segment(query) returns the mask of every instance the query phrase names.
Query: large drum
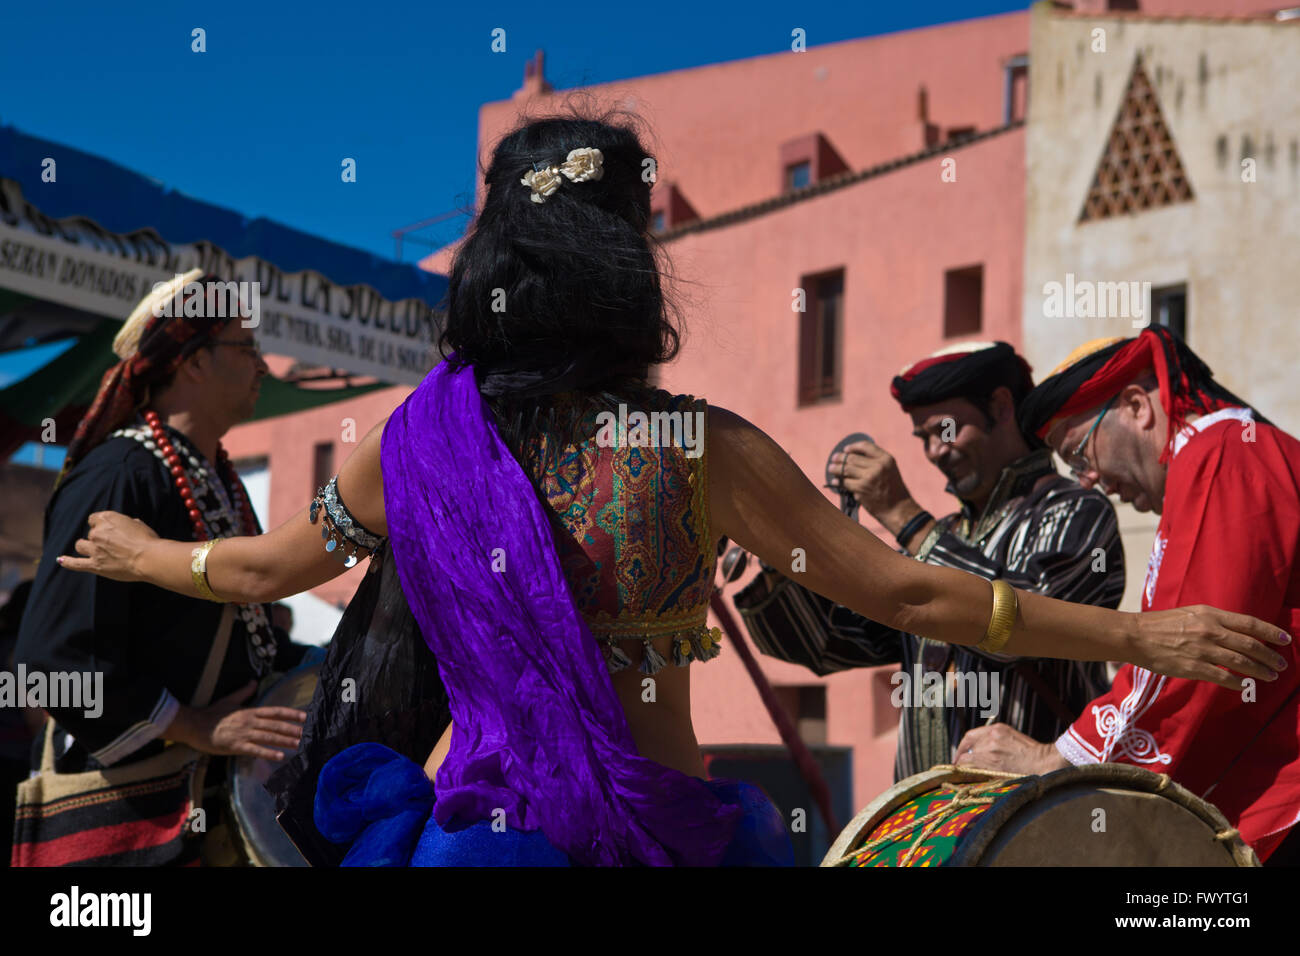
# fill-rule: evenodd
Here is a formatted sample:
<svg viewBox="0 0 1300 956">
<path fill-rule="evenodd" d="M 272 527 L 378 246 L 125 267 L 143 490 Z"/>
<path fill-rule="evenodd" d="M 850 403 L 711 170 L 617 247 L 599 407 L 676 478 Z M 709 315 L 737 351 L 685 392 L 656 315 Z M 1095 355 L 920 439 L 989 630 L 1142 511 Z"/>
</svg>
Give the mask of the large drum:
<svg viewBox="0 0 1300 956">
<path fill-rule="evenodd" d="M 821 866 L 1260 866 L 1257 857 L 1217 809 L 1168 778 L 1133 766 L 1111 763 L 1065 769 L 1042 776 L 1023 776 L 942 765 L 900 781 L 858 814 L 831 847 Z"/>
<path fill-rule="evenodd" d="M 276 821 L 274 799 L 263 786 L 280 764 L 259 757 L 241 756 L 233 759 L 229 783 L 229 802 L 234 823 L 235 834 L 249 864 L 255 866 L 308 866 L 307 862 Z M 318 684 L 320 666 L 298 667 L 277 682 L 256 702 L 256 706 L 283 706 L 306 710 Z"/>
</svg>

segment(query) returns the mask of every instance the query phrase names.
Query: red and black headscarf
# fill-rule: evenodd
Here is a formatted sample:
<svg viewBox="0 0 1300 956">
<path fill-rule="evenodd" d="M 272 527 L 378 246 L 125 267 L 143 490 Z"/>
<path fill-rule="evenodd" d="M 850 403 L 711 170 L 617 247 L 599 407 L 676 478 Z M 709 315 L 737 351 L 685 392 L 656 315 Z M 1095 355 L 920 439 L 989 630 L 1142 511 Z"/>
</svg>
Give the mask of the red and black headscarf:
<svg viewBox="0 0 1300 956">
<path fill-rule="evenodd" d="M 1009 389 L 1016 404 L 1033 388 L 1032 371 L 1029 365 L 1007 342 L 965 343 L 944 349 L 903 369 L 891 382 L 891 394 L 900 404 L 905 412 L 915 407 L 933 404 L 954 397 L 963 398 L 982 404 L 996 388 L 1005 386 Z"/>
<path fill-rule="evenodd" d="M 229 301 L 218 301 L 218 283 L 225 285 L 218 277 L 195 270 L 160 285 L 138 304 L 113 341 L 113 350 L 120 360 L 105 372 L 95 399 L 77 427 L 59 477 L 59 483 L 71 468 L 113 431 L 129 422 L 135 411 L 148 400 L 150 387 L 166 381 L 187 357 L 217 337 L 231 319 L 239 315 L 238 308 L 229 308 Z"/>
<path fill-rule="evenodd" d="M 1210 368 L 1165 326 L 1148 328 L 1135 338 L 1097 339 L 1078 348 L 1025 398 L 1020 407 L 1020 422 L 1023 433 L 1043 440 L 1058 421 L 1102 406 L 1145 372 L 1153 370 L 1159 387 L 1161 402 L 1169 421 L 1166 447 L 1159 461 L 1166 462 L 1174 438 L 1186 425 L 1187 414 L 1205 414 L 1228 406 L 1250 406 L 1214 380 Z M 1257 421 L 1268 421 L 1255 412 Z"/>
</svg>

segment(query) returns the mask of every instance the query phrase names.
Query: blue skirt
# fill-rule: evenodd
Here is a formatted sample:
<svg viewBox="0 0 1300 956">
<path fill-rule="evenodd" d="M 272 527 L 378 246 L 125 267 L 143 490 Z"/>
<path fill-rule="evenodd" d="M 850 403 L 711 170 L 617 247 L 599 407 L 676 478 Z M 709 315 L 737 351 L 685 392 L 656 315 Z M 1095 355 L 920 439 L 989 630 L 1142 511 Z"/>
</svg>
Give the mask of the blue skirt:
<svg viewBox="0 0 1300 956">
<path fill-rule="evenodd" d="M 335 843 L 352 843 L 342 866 L 570 866 L 573 861 L 539 831 L 495 830 L 490 820 L 447 831 L 432 818 L 433 789 L 422 767 L 380 744 L 358 744 L 333 757 L 321 770 L 314 807 L 315 821 L 320 833 Z M 741 804 L 744 812 L 721 866 L 793 866 L 793 848 L 780 814 L 760 788 L 741 780 L 704 781 L 721 801 Z"/>
</svg>

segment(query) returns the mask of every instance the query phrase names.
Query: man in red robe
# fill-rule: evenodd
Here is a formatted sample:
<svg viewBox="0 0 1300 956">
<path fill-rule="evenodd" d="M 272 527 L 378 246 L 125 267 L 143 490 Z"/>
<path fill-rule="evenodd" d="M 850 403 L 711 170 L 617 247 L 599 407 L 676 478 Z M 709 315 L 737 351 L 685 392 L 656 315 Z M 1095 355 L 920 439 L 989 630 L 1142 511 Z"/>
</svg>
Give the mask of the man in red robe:
<svg viewBox="0 0 1300 956">
<path fill-rule="evenodd" d="M 1057 450 L 1084 486 L 1096 485 L 1143 510 L 1161 514 L 1140 603 L 1144 612 L 1200 603 L 1256 616 L 1292 633 L 1300 624 L 1300 441 L 1274 426 L 1216 382 L 1207 366 L 1165 328 L 1153 328 L 1132 339 L 1103 340 L 1080 347 L 1022 403 L 1021 426 Z M 958 763 L 1033 773 L 1104 761 L 1126 762 L 1165 774 L 1218 807 L 1264 861 L 1282 848 L 1272 863 L 1295 862 L 1300 849 L 1300 733 L 1300 668 L 1294 645 L 1280 650 L 1290 664 L 1273 683 L 1248 681 L 1239 693 L 1203 682 L 1164 677 L 1130 665 L 1121 668 L 1110 691 L 1091 702 L 1055 744 L 1040 744 L 1000 724 L 972 730 L 960 741 Z"/>
</svg>

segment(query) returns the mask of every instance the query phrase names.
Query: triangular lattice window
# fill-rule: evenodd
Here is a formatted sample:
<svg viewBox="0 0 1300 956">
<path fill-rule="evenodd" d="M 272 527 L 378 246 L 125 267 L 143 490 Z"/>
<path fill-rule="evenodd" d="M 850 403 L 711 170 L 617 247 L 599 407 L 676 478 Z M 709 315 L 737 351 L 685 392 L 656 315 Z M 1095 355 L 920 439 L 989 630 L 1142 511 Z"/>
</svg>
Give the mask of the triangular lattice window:
<svg viewBox="0 0 1300 956">
<path fill-rule="evenodd" d="M 1118 114 L 1079 219 L 1080 223 L 1151 209 L 1195 198 L 1193 192 L 1162 114 L 1156 94 L 1139 60 L 1135 64 Z"/>
</svg>

